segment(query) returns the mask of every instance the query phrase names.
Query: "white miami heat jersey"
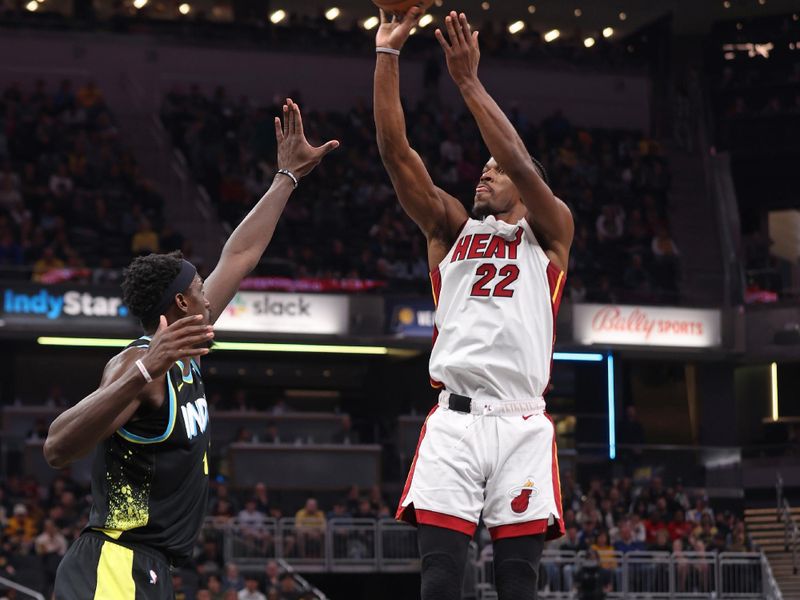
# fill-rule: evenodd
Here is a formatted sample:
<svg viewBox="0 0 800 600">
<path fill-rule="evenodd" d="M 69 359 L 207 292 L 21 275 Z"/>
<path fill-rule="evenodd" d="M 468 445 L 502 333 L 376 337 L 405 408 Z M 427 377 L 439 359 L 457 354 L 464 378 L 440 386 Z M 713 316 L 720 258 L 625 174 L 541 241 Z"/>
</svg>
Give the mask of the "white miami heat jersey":
<svg viewBox="0 0 800 600">
<path fill-rule="evenodd" d="M 565 273 L 552 264 L 537 240 L 526 219 L 510 224 L 490 216 L 482 221 L 469 219 L 445 258 L 431 274 L 436 309 L 434 339 L 430 363 L 431 385 L 481 401 L 497 402 L 541 401 L 549 383 L 555 332 L 555 321 L 565 281 Z"/>
</svg>

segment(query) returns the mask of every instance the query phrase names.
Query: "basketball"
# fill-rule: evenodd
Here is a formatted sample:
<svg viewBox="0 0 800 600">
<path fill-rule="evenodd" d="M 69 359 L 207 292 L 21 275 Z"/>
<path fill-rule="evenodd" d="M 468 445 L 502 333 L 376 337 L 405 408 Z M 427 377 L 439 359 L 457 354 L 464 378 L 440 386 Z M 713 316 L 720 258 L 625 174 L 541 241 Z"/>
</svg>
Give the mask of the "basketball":
<svg viewBox="0 0 800 600">
<path fill-rule="evenodd" d="M 399 14 L 403 14 L 415 6 L 421 4 L 422 10 L 426 10 L 432 5 L 434 0 L 412 0 L 373 0 L 374 4 L 381 8 L 388 13 Z"/>
</svg>

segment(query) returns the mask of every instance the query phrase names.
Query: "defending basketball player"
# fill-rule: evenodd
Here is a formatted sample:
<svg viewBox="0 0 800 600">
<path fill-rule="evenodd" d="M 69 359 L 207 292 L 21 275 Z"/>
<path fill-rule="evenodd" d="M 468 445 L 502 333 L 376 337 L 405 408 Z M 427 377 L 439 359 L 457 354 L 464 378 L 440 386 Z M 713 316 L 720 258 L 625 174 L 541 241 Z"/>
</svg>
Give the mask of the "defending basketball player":
<svg viewBox="0 0 800 600">
<path fill-rule="evenodd" d="M 544 394 L 549 383 L 556 321 L 574 229 L 569 208 L 552 194 L 543 170 L 529 155 L 519 135 L 478 79 L 479 40 L 463 13 L 446 16 L 446 36 L 438 29 L 436 35 L 445 53 L 450 74 L 477 123 L 491 155 L 475 191 L 472 219 L 459 201 L 434 185 L 419 155 L 409 146 L 399 91 L 400 50 L 422 13 L 418 8 L 389 22 L 383 13 L 377 39 L 374 110 L 380 152 L 403 208 L 426 235 L 436 309 L 434 342 L 430 362 L 431 382 L 441 390 L 438 403 L 426 420 L 396 518 L 417 524 L 422 566 L 422 600 L 458 600 L 469 542 L 482 516 L 493 537 L 496 586 L 500 600 L 517 600 L 536 597 L 538 566 L 545 539 L 563 534 L 554 426 L 545 412 Z"/>
<path fill-rule="evenodd" d="M 58 417 L 51 425 L 44 449 L 46 460 L 59 469 L 97 448 L 92 475 L 93 504 L 88 525 L 60 563 L 55 584 L 55 597 L 59 600 L 124 600 L 173 598 L 170 567 L 189 560 L 207 508 L 208 478 L 209 417 L 200 368 L 201 357 L 207 354 L 214 335 L 213 326 L 238 289 L 241 281 L 258 263 L 272 237 L 279 218 L 299 179 L 310 173 L 326 154 L 339 146 L 335 140 L 315 149 L 305 139 L 300 108 L 288 98 L 283 108 L 283 121 L 275 118 L 279 170 L 271 187 L 232 234 L 223 250 L 218 265 L 204 283 L 194 266 L 177 253 L 136 258 L 126 271 L 122 286 L 124 302 L 141 321 L 145 334 L 108 362 L 98 389 Z"/>
</svg>

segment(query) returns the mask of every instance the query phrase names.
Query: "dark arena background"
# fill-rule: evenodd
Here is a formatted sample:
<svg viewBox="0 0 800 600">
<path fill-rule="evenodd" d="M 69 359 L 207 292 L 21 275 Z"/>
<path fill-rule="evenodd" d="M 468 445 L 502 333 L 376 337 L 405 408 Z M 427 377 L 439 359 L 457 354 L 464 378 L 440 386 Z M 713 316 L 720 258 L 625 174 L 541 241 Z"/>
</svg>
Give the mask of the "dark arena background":
<svg viewBox="0 0 800 600">
<path fill-rule="evenodd" d="M 121 272 L 135 256 L 180 249 L 205 277 L 214 268 L 225 239 L 270 185 L 277 169 L 274 121 L 287 95 L 301 105 L 310 142 L 342 142 L 291 196 L 268 250 L 216 325 L 215 347 L 202 363 L 211 433 L 208 512 L 191 562 L 172 571 L 177 600 L 419 599 L 420 567 L 415 528 L 393 520 L 425 417 L 438 400 L 427 373 L 435 314 L 424 238 L 399 205 L 378 153 L 372 109 L 376 7 L 367 0 L 0 0 L 0 599 L 52 598 L 57 564 L 88 522 L 91 455 L 59 471 L 49 467 L 42 450 L 52 419 L 96 389 L 105 363 L 142 332 L 122 301 Z M 566 536 L 547 544 L 539 572 L 539 599 L 800 599 L 797 550 L 800 501 L 800 4 L 792 0 L 487 0 L 436 0 L 403 49 L 401 86 L 410 143 L 420 152 L 435 182 L 470 206 L 488 151 L 448 72 L 433 33 L 450 9 L 464 10 L 481 33 L 483 81 L 549 174 L 551 186 L 572 210 L 576 230 L 558 324 L 548 408 L 556 427 Z M 494 600 L 491 537 L 480 526 L 470 547 L 462 598 Z"/>
</svg>

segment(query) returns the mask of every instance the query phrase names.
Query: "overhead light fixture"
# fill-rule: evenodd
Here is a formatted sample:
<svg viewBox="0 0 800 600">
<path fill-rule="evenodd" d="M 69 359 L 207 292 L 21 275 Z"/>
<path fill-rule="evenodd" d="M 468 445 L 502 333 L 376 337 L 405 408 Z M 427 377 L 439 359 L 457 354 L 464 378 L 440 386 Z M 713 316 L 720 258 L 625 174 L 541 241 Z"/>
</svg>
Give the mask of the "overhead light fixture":
<svg viewBox="0 0 800 600">
<path fill-rule="evenodd" d="M 519 20 L 510 24 L 508 27 L 508 31 L 513 35 L 519 33 L 525 29 L 526 25 L 522 20 Z"/>
<path fill-rule="evenodd" d="M 141 9 L 148 4 L 148 0 L 134 0 L 133 2 L 133 6 L 137 9 Z"/>
<path fill-rule="evenodd" d="M 619 20 L 621 21 L 625 21 L 627 18 L 627 14 L 624 12 L 620 12 L 618 16 Z"/>
<path fill-rule="evenodd" d="M 415 356 L 419 354 L 418 350 L 380 346 L 334 345 L 319 344 L 238 342 L 215 342 L 213 350 L 218 351 L 282 352 L 287 353 L 318 353 L 364 355 L 376 355 L 406 357 Z M 111 348 L 123 348 L 129 345 L 130 339 L 107 338 L 38 337 L 37 344 L 45 346 Z"/>
<path fill-rule="evenodd" d="M 611 27 L 606 27 L 602 30 L 602 34 L 604 38 L 608 38 L 612 37 L 614 33 L 614 29 Z"/>
<path fill-rule="evenodd" d="M 431 24 L 434 20 L 433 16 L 429 14 L 424 14 L 420 19 L 418 23 L 420 27 L 425 27 Z"/>
<path fill-rule="evenodd" d="M 282 9 L 278 9 L 272 13 L 269 18 L 272 24 L 277 24 L 283 21 L 287 17 L 286 11 Z"/>
<path fill-rule="evenodd" d="M 183 3 L 179 5 L 178 9 L 181 15 L 188 15 L 191 10 L 191 6 L 187 3 Z"/>
<path fill-rule="evenodd" d="M 554 352 L 553 357 L 554 361 L 579 362 L 602 362 L 604 359 L 604 355 L 599 353 L 571 352 Z"/>
<path fill-rule="evenodd" d="M 325 16 L 328 21 L 333 21 L 339 17 L 341 13 L 340 9 L 337 7 L 332 7 L 325 12 Z"/>
<path fill-rule="evenodd" d="M 579 8 L 575 8 L 573 12 L 575 17 L 581 17 L 582 15 L 582 10 Z"/>
<path fill-rule="evenodd" d="M 616 457 L 616 411 L 615 388 L 615 375 L 613 354 L 607 355 L 607 389 L 608 411 L 608 425 L 609 447 L 609 458 L 613 461 Z"/>
<path fill-rule="evenodd" d="M 585 38 L 583 43 L 586 48 L 590 48 L 594 46 L 596 42 L 594 38 L 592 37 L 588 37 L 586 38 Z"/>
<path fill-rule="evenodd" d="M 772 421 L 779 421 L 779 410 L 778 387 L 778 376 L 777 363 L 773 362 L 770 366 L 771 399 L 771 405 Z"/>
<path fill-rule="evenodd" d="M 26 4 L 26 9 L 31 12 L 35 12 L 38 8 L 38 2 L 35 1 L 37 0 L 32 0 Z"/>
<path fill-rule="evenodd" d="M 528 7 L 528 10 L 529 14 L 534 14 L 536 11 L 536 6 L 532 4 L 531 3 Z"/>
<path fill-rule="evenodd" d="M 558 29 L 554 29 L 545 33 L 544 38 L 545 42 L 549 43 L 557 39 L 560 35 L 560 31 Z"/>
<path fill-rule="evenodd" d="M 364 21 L 363 24 L 364 29 L 370 30 L 376 27 L 380 22 L 378 18 L 374 16 L 371 16 Z"/>
</svg>

